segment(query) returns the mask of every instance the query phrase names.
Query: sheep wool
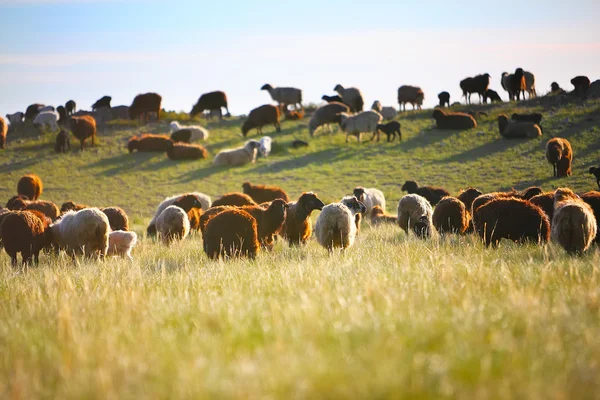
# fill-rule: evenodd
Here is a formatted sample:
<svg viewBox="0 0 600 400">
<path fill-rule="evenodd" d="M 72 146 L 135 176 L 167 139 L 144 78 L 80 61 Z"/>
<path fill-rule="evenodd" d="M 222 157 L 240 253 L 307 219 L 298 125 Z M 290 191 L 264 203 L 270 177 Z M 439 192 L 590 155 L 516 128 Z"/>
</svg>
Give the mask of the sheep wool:
<svg viewBox="0 0 600 400">
<path fill-rule="evenodd" d="M 309 126 L 309 133 L 312 138 L 318 128 L 322 126 L 328 126 L 329 124 L 336 123 L 339 119 L 338 115 L 342 113 L 350 113 L 350 108 L 348 105 L 336 102 L 333 102 L 320 107 L 316 109 L 309 121 L 308 128 Z"/>
<path fill-rule="evenodd" d="M 374 110 L 368 110 L 355 115 L 350 115 L 345 113 L 340 114 L 340 126 L 346 133 L 346 144 L 348 141 L 349 135 L 356 136 L 359 142 L 361 141 L 361 134 L 367 132 L 373 132 L 372 141 L 378 132 L 377 126 L 382 122 L 382 116 Z"/>
<path fill-rule="evenodd" d="M 167 207 L 172 205 L 179 199 L 184 196 L 190 195 L 194 195 L 199 201 L 202 206 L 202 210 L 208 210 L 212 205 L 211 199 L 208 195 L 198 192 L 192 192 L 190 193 L 185 193 L 172 196 L 165 198 L 159 205 L 147 229 L 147 234 L 150 235 L 156 233 L 156 221 L 158 217 Z"/>
<path fill-rule="evenodd" d="M 137 234 L 133 232 L 117 230 L 109 233 L 108 242 L 109 243 L 107 255 L 112 256 L 118 256 L 132 260 L 131 252 L 133 248 L 137 242 Z"/>
<path fill-rule="evenodd" d="M 107 253 L 108 249 L 108 236 L 111 230 L 108 218 L 103 212 L 96 208 L 89 208 L 78 211 L 69 211 L 49 227 L 54 243 L 73 256 L 83 254 L 87 257 L 96 256 L 104 257 Z"/>
<path fill-rule="evenodd" d="M 247 141 L 244 147 L 239 148 L 222 150 L 216 155 L 213 161 L 213 165 L 218 166 L 224 166 L 228 165 L 235 166 L 239 166 L 250 163 L 255 163 L 258 149 L 260 148 L 260 143 L 256 141 Z"/>
<path fill-rule="evenodd" d="M 186 212 L 179 207 L 171 205 L 167 207 L 158 217 L 156 221 L 156 230 L 164 244 L 168 245 L 177 240 L 183 240 L 190 233 L 190 223 Z"/>
<path fill-rule="evenodd" d="M 570 254 L 581 254 L 589 249 L 597 234 L 597 223 L 593 211 L 590 206 L 576 195 L 570 189 L 560 188 L 556 190 L 554 197 L 554 213 L 552 221 L 551 237 L 552 241 L 558 244 L 562 247 Z"/>
<path fill-rule="evenodd" d="M 364 213 L 366 210 L 365 206 L 353 197 L 354 201 L 345 198 L 339 203 L 333 203 L 323 207 L 315 226 L 315 235 L 319 244 L 320 244 L 331 252 L 334 248 L 340 248 L 343 250 L 353 245 L 357 234 L 357 230 L 354 216 L 358 213 Z"/>
<path fill-rule="evenodd" d="M 414 232 L 419 220 L 421 224 L 425 221 L 429 226 L 433 226 L 432 218 L 433 212 L 431 204 L 423 197 L 416 194 L 408 194 L 401 198 L 398 204 L 398 223 L 407 235 L 409 230 Z M 424 217 L 424 221 L 420 219 Z"/>
<path fill-rule="evenodd" d="M 258 253 L 260 249 L 258 240 L 257 221 L 247 212 L 241 209 L 231 208 L 223 211 L 215 215 L 209 219 L 204 230 L 204 249 L 209 258 L 215 259 L 221 257 L 245 257 L 254 258 Z"/>
</svg>

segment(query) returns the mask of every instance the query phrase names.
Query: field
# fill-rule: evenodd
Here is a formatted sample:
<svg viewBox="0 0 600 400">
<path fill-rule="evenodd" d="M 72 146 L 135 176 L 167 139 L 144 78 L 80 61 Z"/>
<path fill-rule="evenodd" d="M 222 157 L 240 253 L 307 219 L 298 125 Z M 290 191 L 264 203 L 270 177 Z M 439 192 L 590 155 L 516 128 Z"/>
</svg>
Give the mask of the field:
<svg viewBox="0 0 600 400">
<path fill-rule="evenodd" d="M 422 241 L 406 236 L 396 227 L 373 229 L 365 223 L 356 244 L 344 254 L 330 255 L 313 240 L 305 248 L 289 248 L 279 241 L 272 253 L 263 253 L 255 261 L 210 262 L 202 251 L 200 236 L 194 236 L 169 248 L 143 237 L 133 253 L 134 261 L 116 260 L 71 262 L 67 257 L 42 255 L 40 265 L 25 271 L 13 270 L 5 253 L 0 258 L 0 398 L 533 398 L 598 398 L 600 391 L 600 253 L 596 249 L 581 257 L 571 258 L 553 244 L 520 246 L 504 241 L 497 250 L 487 249 L 474 237 L 451 237 Z M 295 198 L 304 191 L 314 190 L 326 203 L 338 200 L 358 185 L 383 189 L 390 211 L 394 213 L 404 180 L 445 187 L 453 193 L 470 186 L 486 191 L 541 186 L 547 190 L 566 185 L 580 193 L 597 187 L 587 168 L 600 162 L 600 101 L 556 106 L 553 101 L 535 100 L 519 104 L 471 107 L 488 112 L 474 131 L 451 132 L 432 129 L 431 110 L 401 114 L 403 142 L 344 143 L 344 135 L 319 132 L 314 139 L 308 139 L 307 121 L 284 123 L 281 135 L 265 129 L 275 140 L 273 155 L 252 165 L 232 169 L 211 167 L 210 161 L 172 162 L 162 154 L 128 154 L 125 147 L 128 137 L 141 132 L 166 132 L 171 113 L 161 122 L 145 126 L 119 121 L 99 131 L 100 146 L 59 156 L 52 151 L 53 133 L 9 133 L 9 148 L 2 153 L 0 187 L 5 200 L 16 193 L 16 182 L 25 172 L 41 175 L 45 185 L 43 198 L 60 204 L 67 200 L 98 206 L 119 205 L 127 211 L 138 234 L 142 236 L 157 204 L 166 196 L 187 191 L 201 191 L 215 198 L 225 192 L 241 190 L 243 181 L 277 184 Z M 498 135 L 496 115 L 515 112 L 544 112 L 544 137 L 533 140 L 504 140 Z M 543 153 L 546 141 L 555 135 L 569 139 L 575 152 L 572 178 L 555 179 Z M 239 119 L 208 123 L 211 134 L 207 147 L 212 156 L 221 149 L 242 144 Z M 309 148 L 294 150 L 288 146 L 294 139 L 310 140 Z"/>
</svg>

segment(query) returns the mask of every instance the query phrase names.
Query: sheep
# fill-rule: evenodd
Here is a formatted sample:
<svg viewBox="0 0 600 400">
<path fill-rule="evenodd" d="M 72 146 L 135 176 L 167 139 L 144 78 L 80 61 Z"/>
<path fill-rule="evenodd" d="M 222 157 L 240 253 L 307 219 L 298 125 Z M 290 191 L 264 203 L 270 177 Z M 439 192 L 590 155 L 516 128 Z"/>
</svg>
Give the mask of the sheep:
<svg viewBox="0 0 600 400">
<path fill-rule="evenodd" d="M 348 207 L 349 209 L 353 207 L 354 202 L 357 200 L 355 196 L 346 196 L 340 200 L 340 203 Z M 362 221 L 362 217 L 363 213 L 359 212 L 358 212 L 354 214 L 354 219 L 356 230 L 356 236 L 358 236 L 360 232 L 360 226 Z"/>
<path fill-rule="evenodd" d="M 316 109 L 308 124 L 310 137 L 314 137 L 315 130 L 322 126 L 327 125 L 334 123 L 338 123 L 339 119 L 338 115 L 342 113 L 350 113 L 350 107 L 345 104 L 336 102 L 332 102 Z"/>
<path fill-rule="evenodd" d="M 546 157 L 548 161 L 553 167 L 553 177 L 560 177 L 571 176 L 571 164 L 573 156 L 572 148 L 570 143 L 567 139 L 559 138 L 551 138 L 546 145 Z"/>
<path fill-rule="evenodd" d="M 227 118 L 231 115 L 228 109 L 228 103 L 226 94 L 222 91 L 216 91 L 207 93 L 201 95 L 196 103 L 193 107 L 190 113 L 190 117 L 194 118 L 197 115 L 202 113 L 206 110 L 218 110 L 220 120 L 222 120 L 223 116 L 221 108 L 225 108 Z"/>
<path fill-rule="evenodd" d="M 108 217 L 110 227 L 114 231 L 129 231 L 129 219 L 126 213 L 121 207 L 107 207 L 99 209 Z"/>
<path fill-rule="evenodd" d="M 303 111 L 297 111 L 293 110 L 291 111 L 286 109 L 284 115 L 285 115 L 285 119 L 291 121 L 296 121 L 301 120 L 303 119 L 305 115 Z"/>
<path fill-rule="evenodd" d="M 551 87 L 551 93 L 554 94 L 565 94 L 566 92 L 565 90 L 561 88 L 557 82 L 552 82 Z"/>
<path fill-rule="evenodd" d="M 184 126 L 180 124 L 176 121 L 172 121 L 169 126 L 171 134 L 172 133 L 182 130 L 190 130 L 191 134 L 187 142 L 194 141 L 207 140 L 209 136 L 209 131 L 205 128 L 199 125 L 192 125 Z"/>
<path fill-rule="evenodd" d="M 584 98 L 585 100 L 589 99 L 593 99 L 600 98 L 600 79 L 599 79 L 595 81 L 591 83 L 591 84 L 585 93 Z"/>
<path fill-rule="evenodd" d="M 539 207 L 526 200 L 514 198 L 496 198 L 491 201 L 483 205 L 475 210 L 473 217 L 475 228 L 478 234 L 484 241 L 486 247 L 492 246 L 497 247 L 499 241 L 503 238 L 521 243 L 526 241 L 530 241 L 538 244 L 549 241 L 550 231 L 550 224 L 547 216 Z"/>
<path fill-rule="evenodd" d="M 471 215 L 473 220 L 473 224 L 475 224 L 477 215 L 476 210 L 482 206 L 498 198 L 518 198 L 518 194 L 515 190 L 508 192 L 495 192 L 487 193 L 477 197 L 472 203 L 471 210 Z"/>
<path fill-rule="evenodd" d="M 118 230 L 109 233 L 108 238 L 108 245 L 107 256 L 118 256 L 132 260 L 131 252 L 133 248 L 137 242 L 137 234 L 134 232 Z"/>
<path fill-rule="evenodd" d="M 282 199 L 286 202 L 290 201 L 289 197 L 285 191 L 280 188 L 276 186 L 260 185 L 254 185 L 249 182 L 244 182 L 242 186 L 243 190 L 243 193 L 251 197 L 253 201 L 259 204 L 264 202 L 268 202 L 272 201 L 276 199 Z"/>
<path fill-rule="evenodd" d="M 395 225 L 397 222 L 397 217 L 386 213 L 379 205 L 375 205 L 371 210 L 370 221 L 372 225 L 391 224 Z"/>
<path fill-rule="evenodd" d="M 56 137 L 54 150 L 58 153 L 65 153 L 71 149 L 69 136 L 68 132 L 62 129 L 61 129 L 57 135 Z"/>
<path fill-rule="evenodd" d="M 329 204 L 323 208 L 317 219 L 315 227 L 315 235 L 318 243 L 331 252 L 336 248 L 340 248 L 342 251 L 353 245 L 356 235 L 356 227 L 354 217 L 356 214 L 366 212 L 366 207 L 353 196 L 348 199 L 344 198 L 342 202 Z"/>
<path fill-rule="evenodd" d="M 348 143 L 349 135 L 357 136 L 358 143 L 361 141 L 361 134 L 364 132 L 373 132 L 372 141 L 377 136 L 379 141 L 379 135 L 377 127 L 382 121 L 382 116 L 375 111 L 370 110 L 361 112 L 355 115 L 350 115 L 346 113 L 341 113 L 339 116 L 339 124 L 340 126 L 346 134 L 346 143 Z"/>
<path fill-rule="evenodd" d="M 428 186 L 421 187 L 414 181 L 409 180 L 404 183 L 401 189 L 403 191 L 405 191 L 410 194 L 416 194 L 420 196 L 425 198 L 432 206 L 436 205 L 443 197 L 450 196 L 450 193 L 446 190 L 440 187 L 436 187 Z"/>
<path fill-rule="evenodd" d="M 173 143 L 169 136 L 165 135 L 147 134 L 143 134 L 141 135 L 130 138 L 127 145 L 129 153 L 132 153 L 135 149 L 139 152 L 166 152 L 169 146 Z"/>
<path fill-rule="evenodd" d="M 236 192 L 232 192 L 223 195 L 218 199 L 213 202 L 212 207 L 223 206 L 236 206 L 257 205 L 257 202 L 252 199 L 248 194 Z"/>
<path fill-rule="evenodd" d="M 16 112 L 12 114 L 6 114 L 6 118 L 10 124 L 13 129 L 14 129 L 22 124 L 24 119 L 24 113 L 22 112 Z"/>
<path fill-rule="evenodd" d="M 34 261 L 37 265 L 39 262 L 39 254 L 42 249 L 50 246 L 50 242 L 49 235 L 45 228 L 43 220 L 33 213 L 25 211 L 12 211 L 3 216 L 2 223 L 0 227 L 0 238 L 6 253 L 10 256 L 13 267 L 17 266 L 17 254 L 21 252 L 23 265 L 30 264 Z"/>
<path fill-rule="evenodd" d="M 93 112 L 100 108 L 104 107 L 111 108 L 111 103 L 110 105 L 112 98 L 109 96 L 104 96 L 98 100 L 91 106 Z"/>
<path fill-rule="evenodd" d="M 439 105 L 441 107 L 450 107 L 450 93 L 446 91 L 445 91 L 438 93 Z"/>
<path fill-rule="evenodd" d="M 281 106 L 285 108 L 289 105 L 293 105 L 295 109 L 302 109 L 302 91 L 299 89 L 291 87 L 279 87 L 273 88 L 270 84 L 266 84 L 261 87 L 261 90 L 266 90 L 270 94 L 271 98 Z"/>
<path fill-rule="evenodd" d="M 442 234 L 447 233 L 452 233 L 463 234 L 469 229 L 470 214 L 464 203 L 455 197 L 448 196 L 441 199 L 434 209 L 432 217 L 433 224 L 437 231 Z"/>
<path fill-rule="evenodd" d="M 342 103 L 346 104 L 350 108 L 351 112 L 356 113 L 363 111 L 364 103 L 363 97 L 361 91 L 358 89 L 353 87 L 349 88 L 344 88 L 342 85 L 338 84 L 334 87 L 334 91 L 337 92 L 342 99 Z"/>
<path fill-rule="evenodd" d="M 266 158 L 271 153 L 272 145 L 272 141 L 271 137 L 267 136 L 263 136 L 259 141 L 260 146 L 259 148 L 259 152 L 258 152 L 261 156 Z"/>
<path fill-rule="evenodd" d="M 195 144 L 179 143 L 172 143 L 172 142 L 168 144 L 166 153 L 169 159 L 174 160 L 191 160 L 204 159 L 208 157 L 208 152 L 203 146 Z"/>
<path fill-rule="evenodd" d="M 543 190 L 539 187 L 535 186 L 533 186 L 525 189 L 517 196 L 522 199 L 527 200 L 531 199 L 533 197 L 543 193 Z"/>
<path fill-rule="evenodd" d="M 295 149 L 309 146 L 309 143 L 305 141 L 299 140 L 295 140 L 291 142 L 291 147 Z"/>
<path fill-rule="evenodd" d="M 470 77 L 466 78 L 460 82 L 460 86 L 464 96 L 468 105 L 470 102 L 470 97 L 473 92 L 479 94 L 480 102 L 482 102 L 486 92 L 488 90 L 490 81 L 490 75 L 486 73 L 482 75 L 477 75 L 474 77 Z"/>
<path fill-rule="evenodd" d="M 66 110 L 63 106 L 58 106 L 56 110 L 56 113 L 57 111 L 59 117 L 58 119 L 58 123 L 60 126 L 64 126 L 67 124 L 68 120 L 68 118 Z"/>
<path fill-rule="evenodd" d="M 507 115 L 499 115 L 498 118 L 499 131 L 501 136 L 508 139 L 513 138 L 535 138 L 541 136 L 542 134 L 540 127 L 537 124 L 529 122 L 523 122 L 509 121 Z"/>
<path fill-rule="evenodd" d="M 497 102 L 502 104 L 502 100 L 498 93 L 495 90 L 489 89 L 484 93 L 483 99 L 485 104 L 486 103 L 487 104 L 488 99 L 489 99 L 491 103 Z"/>
<path fill-rule="evenodd" d="M 60 211 L 57 205 L 50 201 L 38 200 L 33 201 L 27 200 L 22 196 L 15 196 L 7 201 L 7 208 L 11 210 L 35 210 L 39 211 L 45 215 L 53 221 L 57 219 L 60 215 Z"/>
<path fill-rule="evenodd" d="M 588 171 L 589 174 L 593 174 L 596 179 L 596 182 L 600 190 L 600 167 L 590 167 Z"/>
<path fill-rule="evenodd" d="M 353 195 L 362 203 L 366 206 L 366 216 L 370 216 L 372 209 L 376 206 L 380 206 L 385 213 L 386 208 L 386 204 L 385 197 L 382 191 L 378 189 L 374 188 L 355 187 L 353 191 Z"/>
<path fill-rule="evenodd" d="M 68 116 L 71 116 L 76 110 L 76 104 L 74 100 L 70 100 L 66 102 L 65 107 L 64 107 Z"/>
<path fill-rule="evenodd" d="M 312 226 L 310 218 L 312 211 L 317 210 L 322 210 L 325 205 L 314 192 L 304 192 L 297 201 L 288 203 L 288 208 L 285 222 L 280 232 L 280 236 L 286 240 L 290 247 L 306 243 L 312 234 Z"/>
<path fill-rule="evenodd" d="M 158 217 L 168 206 L 176 204 L 183 207 L 190 206 L 189 208 L 196 207 L 197 206 L 191 197 L 195 197 L 203 210 L 208 210 L 211 206 L 211 199 L 208 195 L 198 192 L 193 192 L 189 193 L 185 193 L 172 196 L 165 198 L 159 205 L 147 229 L 147 234 L 152 235 L 156 233 L 156 220 Z M 181 203 L 186 202 L 185 206 Z"/>
<path fill-rule="evenodd" d="M 553 216 L 554 212 L 554 191 L 550 192 L 546 192 L 532 197 L 529 200 L 531 203 L 541 208 L 548 217 L 548 221 L 552 221 Z"/>
<path fill-rule="evenodd" d="M 376 112 L 381 113 L 381 112 L 383 108 L 380 102 L 381 101 L 376 100 L 372 105 L 371 110 L 376 111 Z"/>
<path fill-rule="evenodd" d="M 175 143 L 190 143 L 191 141 L 192 131 L 188 129 L 183 129 L 173 132 L 170 136 L 170 140 Z"/>
<path fill-rule="evenodd" d="M 165 245 L 170 245 L 173 241 L 182 240 L 190 233 L 190 223 L 186 212 L 178 206 L 172 205 L 164 209 L 156 220 L 156 232 Z"/>
<path fill-rule="evenodd" d="M 40 177 L 34 174 L 27 174 L 20 178 L 17 184 L 17 191 L 18 195 L 26 196 L 28 200 L 38 200 L 43 192 L 43 185 L 42 181 Z"/>
<path fill-rule="evenodd" d="M 248 141 L 244 146 L 239 148 L 222 150 L 216 155 L 213 161 L 213 166 L 224 166 L 228 165 L 235 166 L 239 166 L 250 163 L 255 163 L 258 149 L 260 148 L 260 143 L 256 141 Z"/>
<path fill-rule="evenodd" d="M 262 126 L 273 124 L 275 127 L 277 132 L 281 132 L 280 121 L 280 111 L 278 107 L 271 105 L 264 105 L 251 110 L 247 118 L 242 125 L 242 133 L 245 138 L 249 131 L 256 128 L 258 133 L 262 134 Z"/>
<path fill-rule="evenodd" d="M 52 243 L 64 250 L 73 257 L 83 254 L 87 257 L 91 257 L 95 255 L 102 257 L 106 256 L 108 249 L 108 236 L 111 230 L 108 217 L 97 208 L 88 208 L 78 211 L 69 211 L 49 227 Z"/>
<path fill-rule="evenodd" d="M 258 205 L 241 207 L 241 209 L 249 213 L 257 222 L 257 229 L 258 239 L 261 246 L 269 250 L 273 249 L 274 243 L 274 238 L 280 231 L 285 221 L 286 215 L 286 211 L 289 207 L 285 200 L 279 198 L 274 200 L 266 207 L 262 207 Z"/>
<path fill-rule="evenodd" d="M 554 213 L 552 221 L 551 237 L 552 241 L 558 244 L 566 250 L 568 254 L 581 254 L 589 249 L 597 234 L 597 222 L 592 209 L 589 204 L 585 202 L 569 189 L 565 188 L 558 188 L 554 195 Z"/>
<path fill-rule="evenodd" d="M 591 82 L 589 78 L 586 76 L 577 76 L 570 80 L 571 83 L 574 87 L 574 91 L 575 95 L 580 96 L 584 96 L 590 86 Z"/>
<path fill-rule="evenodd" d="M 535 86 L 535 75 L 528 71 L 524 71 L 525 85 L 525 90 L 528 94 L 530 99 L 534 97 L 537 97 L 537 94 Z M 523 93 L 523 99 L 524 97 L 524 91 Z"/>
<path fill-rule="evenodd" d="M 435 109 L 432 115 L 432 118 L 435 119 L 438 129 L 452 129 L 461 130 L 472 129 L 477 127 L 477 123 L 475 119 L 470 115 L 465 113 L 451 112 L 446 112 L 439 109 Z"/>
<path fill-rule="evenodd" d="M 216 205 L 218 206 L 213 206 L 201 214 L 199 220 L 198 226 L 198 230 L 204 235 L 207 223 L 212 218 L 216 215 L 226 210 L 231 209 L 241 209 L 241 206 L 223 205 Z M 207 243 L 205 241 L 204 245 Z"/>
<path fill-rule="evenodd" d="M 203 212 L 202 208 L 195 207 L 191 207 L 187 212 L 188 219 L 190 223 L 190 231 L 198 231 L 200 227 L 200 218 L 202 217 L 203 213 Z"/>
<path fill-rule="evenodd" d="M 461 201 L 465 205 L 466 209 L 470 212 L 472 207 L 473 201 L 478 197 L 482 195 L 483 193 L 477 189 L 473 188 L 469 188 L 461 191 L 457 197 L 457 199 Z"/>
<path fill-rule="evenodd" d="M 57 130 L 58 126 L 59 114 L 54 111 L 46 111 L 38 113 L 33 121 L 34 126 L 45 127 L 49 127 L 53 131 Z"/>
<path fill-rule="evenodd" d="M 398 112 L 397 111 L 394 107 L 383 107 L 379 101 L 375 101 L 372 106 L 371 110 L 375 111 L 382 115 L 383 119 L 386 120 L 393 120 L 396 116 Z"/>
<path fill-rule="evenodd" d="M 424 94 L 423 90 L 419 87 L 405 85 L 398 88 L 398 102 L 401 109 L 403 106 L 403 110 L 406 111 L 406 104 L 409 103 L 413 105 L 413 110 L 417 108 L 417 106 L 420 111 L 424 100 Z"/>
<path fill-rule="evenodd" d="M 379 142 L 379 132 L 382 132 L 386 134 L 388 142 L 395 141 L 396 135 L 397 134 L 400 141 L 402 140 L 401 126 L 398 121 L 392 121 L 385 124 L 378 124 L 376 128 L 378 133 L 377 136 Z"/>
<path fill-rule="evenodd" d="M 0 118 L 0 149 L 4 149 L 5 147 L 6 139 L 8 131 L 8 125 L 5 119 L 1 117 Z"/>
<path fill-rule="evenodd" d="M 596 191 L 591 191 L 585 193 L 580 196 L 582 200 L 588 204 L 592 209 L 594 216 L 596 220 L 597 228 L 597 233 L 595 241 L 600 246 L 600 235 L 598 235 L 598 231 L 600 228 L 600 192 Z"/>
<path fill-rule="evenodd" d="M 212 259 L 216 259 L 220 257 L 234 258 L 235 257 L 244 257 L 255 258 L 261 249 L 258 241 L 257 220 L 247 212 L 241 209 L 232 208 L 223 211 L 217 214 L 208 220 L 203 236 L 204 246 L 204 250 L 208 257 Z"/>
<path fill-rule="evenodd" d="M 521 92 L 525 92 L 527 88 L 524 72 L 522 68 L 517 68 L 514 74 L 509 74 L 505 72 L 502 74 L 501 81 L 502 87 L 508 92 L 510 101 L 515 99 L 518 101 L 520 100 Z"/>
<path fill-rule="evenodd" d="M 73 134 L 80 142 L 80 148 L 82 152 L 84 149 L 84 144 L 87 138 L 91 138 L 92 146 L 95 146 L 96 140 L 96 122 L 94 118 L 90 116 L 72 116 L 70 122 L 70 127 Z"/>
<path fill-rule="evenodd" d="M 157 119 L 158 121 L 160 118 L 160 110 L 161 106 L 162 98 L 159 94 L 153 93 L 146 93 L 144 94 L 138 94 L 134 99 L 129 109 L 129 115 L 130 119 L 143 119 L 144 121 L 148 121 L 150 113 L 156 113 Z"/>
<path fill-rule="evenodd" d="M 331 96 L 325 95 L 323 95 L 321 99 L 327 102 L 328 103 L 336 102 L 340 103 L 343 103 L 343 98 L 338 95 Z"/>
<path fill-rule="evenodd" d="M 25 112 L 25 121 L 33 121 L 35 118 L 39 113 L 39 109 L 43 108 L 44 106 L 43 104 L 35 103 L 28 106 Z"/>
<path fill-rule="evenodd" d="M 425 238 L 431 236 L 433 229 L 433 223 L 432 218 L 433 210 L 431 205 L 427 199 L 417 194 L 409 194 L 402 197 L 398 204 L 398 223 L 407 235 L 409 230 L 414 232 L 418 237 Z"/>
</svg>

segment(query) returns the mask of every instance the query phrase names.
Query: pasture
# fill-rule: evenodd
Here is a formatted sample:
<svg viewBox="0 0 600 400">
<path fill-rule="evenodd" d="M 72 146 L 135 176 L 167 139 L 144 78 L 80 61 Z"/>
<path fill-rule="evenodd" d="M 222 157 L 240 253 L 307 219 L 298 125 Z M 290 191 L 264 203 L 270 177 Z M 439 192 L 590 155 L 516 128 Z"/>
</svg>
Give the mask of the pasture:
<svg viewBox="0 0 600 400">
<path fill-rule="evenodd" d="M 425 241 L 406 236 L 398 227 L 371 228 L 365 222 L 355 245 L 344 254 L 330 255 L 312 239 L 306 247 L 290 249 L 280 240 L 272 253 L 262 253 L 254 260 L 208 261 L 197 234 L 168 248 L 153 239 L 141 238 L 133 252 L 134 262 L 118 259 L 73 262 L 66 256 L 41 255 L 39 267 L 13 271 L 5 252 L 0 258 L 0 398 L 596 398 L 600 373 L 600 253 L 596 248 L 581 257 L 571 257 L 555 245 L 518 245 L 503 241 L 498 249 L 486 249 L 475 236 L 453 236 Z M 73 150 L 65 155 L 53 153 L 54 134 L 35 132 L 8 133 L 8 148 L 1 153 L 0 191 L 6 200 L 16 193 L 16 181 L 27 172 L 39 175 L 45 184 L 43 198 L 59 204 L 67 200 L 97 206 L 119 206 L 127 210 L 135 231 L 142 236 L 156 206 L 166 195 L 199 190 L 215 199 L 225 192 L 240 191 L 243 182 L 278 184 L 295 199 L 304 191 L 315 191 L 325 203 L 337 201 L 358 185 L 383 189 L 390 212 L 395 214 L 403 182 L 412 179 L 424 185 L 443 186 L 454 194 L 470 185 L 485 192 L 537 185 L 546 190 L 567 186 L 578 192 L 598 189 L 587 168 L 598 165 L 600 145 L 600 101 L 593 101 L 557 106 L 540 98 L 515 104 L 468 106 L 488 113 L 474 130 L 459 132 L 434 130 L 430 111 L 400 113 L 403 142 L 368 141 L 344 143 L 344 134 L 318 131 L 314 139 L 308 138 L 307 120 L 283 123 L 280 135 L 267 128 L 262 131 L 275 139 L 271 157 L 240 168 L 214 168 L 210 163 L 217 150 L 242 144 L 239 118 L 205 124 L 212 134 L 206 144 L 211 157 L 204 161 L 177 162 L 157 153 L 127 153 L 126 139 L 141 132 L 166 133 L 168 121 L 183 115 L 165 114 L 160 122 L 143 126 L 119 120 L 98 131 L 99 146 L 80 152 L 72 139 Z M 516 112 L 544 112 L 544 136 L 531 140 L 506 140 L 499 136 L 496 116 Z M 574 149 L 573 177 L 552 179 L 552 168 L 545 159 L 544 148 L 549 137 L 568 138 Z M 289 145 L 295 138 L 309 141 L 310 147 L 294 150 Z"/>
</svg>

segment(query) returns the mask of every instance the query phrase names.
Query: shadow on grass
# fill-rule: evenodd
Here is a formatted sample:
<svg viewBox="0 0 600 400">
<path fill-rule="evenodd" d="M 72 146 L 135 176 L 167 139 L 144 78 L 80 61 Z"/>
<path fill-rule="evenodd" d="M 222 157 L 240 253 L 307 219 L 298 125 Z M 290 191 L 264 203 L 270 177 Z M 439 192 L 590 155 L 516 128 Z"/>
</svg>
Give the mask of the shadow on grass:
<svg viewBox="0 0 600 400">
<path fill-rule="evenodd" d="M 162 157 L 166 157 L 164 153 L 154 152 L 136 152 L 131 154 L 127 153 L 120 154 L 112 157 L 102 159 L 96 162 L 89 164 L 84 168 L 91 169 L 99 168 L 104 170 L 97 173 L 96 175 L 113 176 L 125 171 L 131 170 L 136 167 L 140 167 L 145 164 L 150 162 L 153 158 Z"/>
<path fill-rule="evenodd" d="M 510 139 L 498 138 L 491 142 L 485 143 L 480 146 L 474 148 L 458 154 L 456 154 L 446 158 L 434 161 L 437 164 L 443 164 L 453 162 L 466 161 L 470 161 L 489 156 L 495 153 L 505 151 L 521 144 L 527 139 L 519 140 L 521 139 Z"/>
<path fill-rule="evenodd" d="M 343 148 L 334 148 L 330 149 L 313 152 L 290 159 L 272 163 L 255 168 L 255 173 L 270 173 L 301 168 L 308 165 L 319 165 L 328 164 L 354 157 L 357 153 L 353 149 Z"/>
</svg>

